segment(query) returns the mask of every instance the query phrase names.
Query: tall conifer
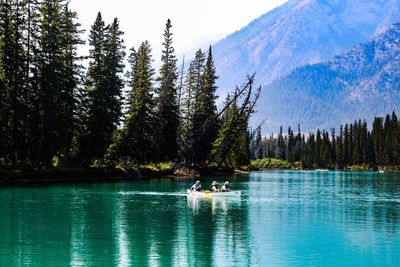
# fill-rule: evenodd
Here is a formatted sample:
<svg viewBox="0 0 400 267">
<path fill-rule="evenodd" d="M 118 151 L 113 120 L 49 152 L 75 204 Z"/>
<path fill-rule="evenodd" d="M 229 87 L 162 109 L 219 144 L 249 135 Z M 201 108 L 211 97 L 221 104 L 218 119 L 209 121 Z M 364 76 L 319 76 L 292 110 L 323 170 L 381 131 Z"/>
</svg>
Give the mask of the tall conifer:
<svg viewBox="0 0 400 267">
<path fill-rule="evenodd" d="M 108 147 L 112 142 L 113 135 L 120 121 L 122 104 L 122 88 L 124 84 L 121 76 L 124 66 L 123 62 L 125 54 L 122 37 L 123 33 L 119 28 L 119 22 L 115 18 L 112 24 L 106 27 L 102 19 L 101 13 L 98 13 L 96 20 L 92 27 L 89 38 L 89 45 L 91 46 L 89 67 L 88 69 L 86 85 L 87 103 L 87 118 L 85 124 L 85 130 L 79 140 L 80 151 L 79 152 L 80 156 L 87 164 L 96 159 L 102 159 Z"/>
<path fill-rule="evenodd" d="M 137 52 L 133 48 L 129 60 L 131 65 L 131 69 L 128 75 L 130 91 L 128 93 L 127 111 L 125 115 L 125 122 L 115 149 L 116 157 L 124 160 L 129 159 L 136 161 L 138 163 L 144 163 L 153 159 L 154 146 L 153 133 L 155 122 L 155 116 L 154 111 L 155 103 L 153 97 L 154 93 L 153 82 L 154 70 L 152 67 L 152 61 L 151 48 L 149 43 L 146 41 L 142 43 Z"/>
<path fill-rule="evenodd" d="M 177 87 L 176 82 L 178 77 L 176 63 L 177 62 L 172 43 L 173 43 L 171 29 L 171 22 L 168 18 L 164 32 L 164 40 L 161 60 L 162 64 L 160 71 L 159 83 L 156 112 L 156 123 L 154 136 L 155 138 L 156 152 L 156 160 L 161 161 L 173 161 L 177 158 L 178 142 L 179 113 L 177 99 Z"/>
<path fill-rule="evenodd" d="M 212 148 L 212 146 L 217 134 L 217 127 L 216 122 L 213 118 L 216 114 L 216 105 L 215 100 L 216 98 L 215 93 L 217 88 L 216 83 L 217 76 L 216 76 L 211 47 L 209 49 L 206 63 L 204 66 L 204 71 L 201 75 L 199 80 L 197 82 L 199 86 L 198 87 L 196 92 L 195 111 L 194 109 L 192 128 L 193 126 L 192 138 L 193 145 L 191 146 L 194 156 L 193 158 L 196 163 L 203 163 L 207 160 Z M 202 54 L 200 50 L 196 54 L 197 62 L 202 63 Z M 198 69 L 200 72 L 200 63 Z"/>
</svg>

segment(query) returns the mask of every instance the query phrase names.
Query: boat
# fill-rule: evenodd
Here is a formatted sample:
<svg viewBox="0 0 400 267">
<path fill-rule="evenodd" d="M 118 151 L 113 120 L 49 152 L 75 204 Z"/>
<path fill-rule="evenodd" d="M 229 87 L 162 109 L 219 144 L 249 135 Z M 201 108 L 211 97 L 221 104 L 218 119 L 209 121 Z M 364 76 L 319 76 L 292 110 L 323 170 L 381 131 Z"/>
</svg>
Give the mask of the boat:
<svg viewBox="0 0 400 267">
<path fill-rule="evenodd" d="M 240 197 L 241 195 L 241 191 L 237 190 L 226 192 L 213 192 L 208 190 L 202 191 L 190 191 L 188 188 L 187 193 L 188 196 L 201 197 Z"/>
</svg>

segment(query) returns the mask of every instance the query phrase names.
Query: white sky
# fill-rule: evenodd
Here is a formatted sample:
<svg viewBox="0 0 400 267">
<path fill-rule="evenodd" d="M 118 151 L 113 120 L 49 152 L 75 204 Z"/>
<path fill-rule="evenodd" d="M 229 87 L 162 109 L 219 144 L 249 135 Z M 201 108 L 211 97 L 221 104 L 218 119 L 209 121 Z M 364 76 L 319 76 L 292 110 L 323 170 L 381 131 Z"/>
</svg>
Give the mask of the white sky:
<svg viewBox="0 0 400 267">
<path fill-rule="evenodd" d="M 77 12 L 82 28 L 86 30 L 85 37 L 89 33 L 90 27 L 96 18 L 97 12 L 101 12 L 106 24 L 111 23 L 114 17 L 119 17 L 121 29 L 125 32 L 124 38 L 126 47 L 138 47 L 142 41 L 147 40 L 151 43 L 156 64 L 160 61 L 160 53 L 162 42 L 162 36 L 166 21 L 169 17 L 172 22 L 172 31 L 174 35 L 174 46 L 177 54 L 183 53 L 205 43 L 214 41 L 245 26 L 254 19 L 287 1 L 285 0 L 182 0 L 71 0 L 70 5 L 71 9 Z"/>
</svg>

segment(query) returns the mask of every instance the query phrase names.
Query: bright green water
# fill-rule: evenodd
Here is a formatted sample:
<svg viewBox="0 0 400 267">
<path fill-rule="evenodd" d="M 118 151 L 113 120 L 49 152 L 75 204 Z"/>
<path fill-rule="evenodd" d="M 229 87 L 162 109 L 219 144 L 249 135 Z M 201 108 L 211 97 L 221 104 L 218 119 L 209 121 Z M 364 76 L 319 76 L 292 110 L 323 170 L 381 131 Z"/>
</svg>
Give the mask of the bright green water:
<svg viewBox="0 0 400 267">
<path fill-rule="evenodd" d="M 244 192 L 240 199 L 188 199 L 184 192 L 192 181 L 168 179 L 159 179 L 146 182 L 132 182 L 19 187 L 15 188 L 0 188 L 0 266 L 214 266 L 400 266 L 400 175 L 375 173 L 309 172 L 274 171 L 254 173 L 248 176 L 230 177 L 233 187 Z M 219 177 L 220 182 L 227 177 Z"/>
</svg>

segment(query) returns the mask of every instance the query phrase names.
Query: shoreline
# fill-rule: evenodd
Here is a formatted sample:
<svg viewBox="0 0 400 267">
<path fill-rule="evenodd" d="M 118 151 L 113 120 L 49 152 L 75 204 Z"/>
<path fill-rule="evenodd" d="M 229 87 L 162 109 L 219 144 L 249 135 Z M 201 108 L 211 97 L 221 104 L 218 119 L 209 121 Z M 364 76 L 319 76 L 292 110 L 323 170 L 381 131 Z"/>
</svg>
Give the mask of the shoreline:
<svg viewBox="0 0 400 267">
<path fill-rule="evenodd" d="M 197 171 L 193 169 L 181 167 L 175 168 L 172 164 L 170 168 L 158 168 L 157 164 L 150 164 L 137 169 L 128 171 L 118 168 L 100 168 L 90 167 L 86 168 L 72 167 L 56 167 L 44 169 L 4 169 L 0 168 L 0 187 L 36 184 L 59 184 L 72 183 L 76 182 L 81 183 L 109 182 L 130 181 L 139 181 L 162 177 L 176 179 L 193 179 L 202 175 L 230 175 L 235 173 L 234 170 L 209 168 L 203 168 Z M 165 163 L 159 163 L 160 166 Z"/>
<path fill-rule="evenodd" d="M 343 172 L 367 172 L 386 173 L 400 173 L 400 171 L 398 170 L 371 170 L 365 169 L 367 170 L 359 169 L 314 169 L 306 168 L 302 169 L 290 168 L 262 168 L 253 171 L 256 171 L 301 171 L 305 171 L 324 172 L 338 171 Z"/>
<path fill-rule="evenodd" d="M 331 171 L 358 171 L 381 172 L 385 172 L 396 173 L 400 172 L 400 166 L 394 165 L 378 165 L 360 164 L 356 164 L 344 166 L 336 165 L 328 165 L 323 167 L 319 166 L 310 166 L 304 167 L 301 162 L 291 162 L 284 160 L 269 158 L 265 158 L 263 159 L 258 159 L 251 162 L 249 168 L 255 169 L 280 170 L 315 170 L 324 171 L 328 170 Z"/>
<path fill-rule="evenodd" d="M 137 181 L 148 180 L 154 178 L 163 178 L 161 177 L 176 179 L 193 179 L 200 176 L 200 173 L 190 169 L 185 169 L 184 173 L 181 169 L 165 171 L 161 172 L 148 170 L 143 173 L 139 172 L 129 173 L 121 169 L 91 168 L 52 168 L 50 169 L 44 169 L 40 170 L 36 169 L 24 170 L 10 170 L 0 169 L 0 187 L 37 184 L 41 185 L 56 184 L 79 183 L 113 182 L 128 181 Z M 303 171 L 318 171 L 322 172 L 333 171 L 360 172 L 400 173 L 400 170 L 395 168 L 389 168 L 389 166 L 380 166 L 376 169 L 369 169 L 353 168 L 349 167 L 345 168 L 333 168 L 321 169 L 315 168 L 281 167 L 271 167 L 259 168 L 253 166 L 245 166 L 239 169 L 225 170 L 217 170 L 210 168 L 201 172 L 202 175 L 246 175 L 254 171 L 267 171 L 280 170 Z"/>
<path fill-rule="evenodd" d="M 131 176 L 119 169 L 93 168 L 70 168 L 60 168 L 38 169 L 13 169 L 0 169 L 0 187 L 4 186 L 8 186 L 30 184 L 44 184 L 76 182 L 85 182 L 112 181 L 110 182 L 133 179 L 135 178 Z"/>
<path fill-rule="evenodd" d="M 260 168 L 256 170 L 282 170 L 303 171 L 317 171 L 322 172 L 333 171 L 354 172 L 371 172 L 392 173 L 400 173 L 400 169 L 396 168 L 388 168 L 388 166 L 378 166 L 378 168 L 359 168 L 351 166 L 343 168 L 293 168 L 295 167 L 289 168 L 272 168 L 274 167 Z"/>
</svg>

